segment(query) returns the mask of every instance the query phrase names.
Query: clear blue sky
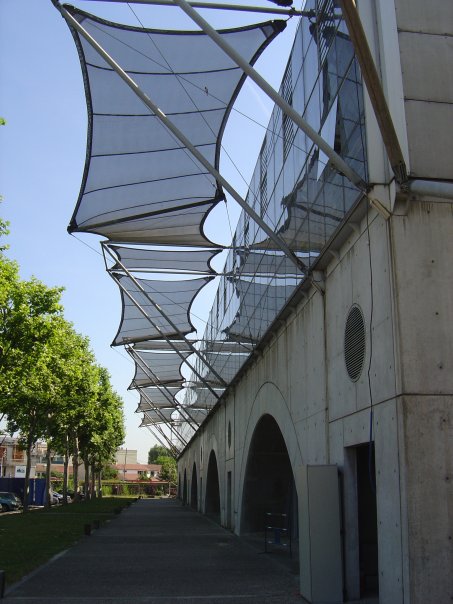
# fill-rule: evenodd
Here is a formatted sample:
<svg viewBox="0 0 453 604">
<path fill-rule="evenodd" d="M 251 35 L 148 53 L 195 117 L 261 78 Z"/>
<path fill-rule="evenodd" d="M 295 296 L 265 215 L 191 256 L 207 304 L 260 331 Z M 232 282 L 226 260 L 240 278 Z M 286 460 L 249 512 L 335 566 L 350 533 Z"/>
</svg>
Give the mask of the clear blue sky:
<svg viewBox="0 0 453 604">
<path fill-rule="evenodd" d="M 66 318 L 73 322 L 77 331 L 89 337 L 98 362 L 109 370 L 115 390 L 124 398 L 127 434 L 124 447 L 138 450 L 139 460 L 146 463 L 147 451 L 155 442 L 146 427 L 139 430 L 140 416 L 134 413 L 139 394 L 126 390 L 135 372 L 132 362 L 121 348 L 109 348 L 120 321 L 120 297 L 118 288 L 105 271 L 97 237 L 93 235 L 69 236 L 66 230 L 79 192 L 85 156 L 86 130 L 86 108 L 80 67 L 75 46 L 67 26 L 50 0 L 0 0 L 0 115 L 7 120 L 7 125 L 0 128 L 0 194 L 5 198 L 0 207 L 0 215 L 10 221 L 9 256 L 19 262 L 23 279 L 34 275 L 49 286 L 65 286 L 63 300 Z M 247 181 L 251 175 L 265 131 L 233 113 L 224 138 L 224 145 Z M 292 19 L 288 28 L 265 52 L 257 65 L 259 71 L 278 88 L 292 42 L 296 19 Z M 197 29 L 179 9 L 131 5 L 146 27 Z M 137 19 L 127 5 L 104 2 L 72 1 L 73 5 L 111 20 L 137 25 Z M 235 106 L 266 126 L 272 105 L 249 84 Z M 267 20 L 268 16 L 220 11 L 204 11 L 203 15 L 217 28 L 235 26 Z M 220 168 L 242 194 L 247 189 L 242 179 L 225 158 Z M 226 218 L 218 214 L 211 219 L 211 235 L 218 240 Z M 195 309 L 206 316 L 209 309 L 207 300 L 200 300 Z M 253 5 L 272 6 L 265 0 L 260 0 Z"/>
</svg>

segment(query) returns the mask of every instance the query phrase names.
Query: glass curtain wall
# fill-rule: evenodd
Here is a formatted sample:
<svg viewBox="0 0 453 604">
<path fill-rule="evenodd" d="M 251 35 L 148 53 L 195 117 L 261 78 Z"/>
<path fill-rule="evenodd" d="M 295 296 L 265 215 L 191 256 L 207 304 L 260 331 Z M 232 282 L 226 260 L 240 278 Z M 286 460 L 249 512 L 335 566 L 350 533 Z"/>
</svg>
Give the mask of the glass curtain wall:
<svg viewBox="0 0 453 604">
<path fill-rule="evenodd" d="M 274 107 L 247 194 L 247 201 L 309 268 L 361 195 L 356 187 L 340 174 L 323 153 L 279 108 Z M 306 3 L 305 9 L 315 9 L 317 18 L 301 20 L 279 92 L 363 179 L 367 180 L 362 82 L 358 65 L 340 10 L 333 0 L 321 1 L 311 0 Z M 255 223 L 243 212 L 240 217 L 226 264 L 200 346 L 217 373 L 229 383 L 268 329 L 297 286 L 305 278 Z M 198 395 L 185 402 L 193 407 L 204 406 L 204 396 L 210 396 L 209 390 L 199 388 Z M 218 387 L 218 379 L 199 362 L 199 372 Z"/>
</svg>

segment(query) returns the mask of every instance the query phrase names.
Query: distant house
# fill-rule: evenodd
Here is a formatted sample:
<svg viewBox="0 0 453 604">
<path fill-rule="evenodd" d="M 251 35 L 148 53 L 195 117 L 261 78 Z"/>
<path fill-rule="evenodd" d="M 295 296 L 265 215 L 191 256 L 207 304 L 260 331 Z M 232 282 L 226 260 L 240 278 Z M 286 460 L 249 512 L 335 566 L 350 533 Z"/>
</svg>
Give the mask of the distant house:
<svg viewBox="0 0 453 604">
<path fill-rule="evenodd" d="M 116 453 L 116 462 L 113 466 L 118 472 L 118 478 L 121 480 L 131 481 L 155 479 L 159 479 L 159 473 L 161 469 L 161 465 L 155 464 L 142 464 L 138 462 L 137 455 L 137 450 L 119 448 Z"/>
<path fill-rule="evenodd" d="M 158 479 L 161 468 L 161 465 L 151 464 L 130 463 L 128 464 L 115 464 L 114 467 L 118 472 L 118 478 L 121 480 L 132 481 L 153 479 L 154 478 Z"/>
<path fill-rule="evenodd" d="M 4 477 L 9 478 L 24 477 L 27 460 L 26 452 L 19 446 L 18 439 L 13 437 L 1 436 L 0 439 L 0 478 Z M 37 443 L 32 451 L 31 468 L 30 478 L 35 477 L 35 471 L 37 460 L 39 460 L 41 455 L 41 443 Z"/>
</svg>

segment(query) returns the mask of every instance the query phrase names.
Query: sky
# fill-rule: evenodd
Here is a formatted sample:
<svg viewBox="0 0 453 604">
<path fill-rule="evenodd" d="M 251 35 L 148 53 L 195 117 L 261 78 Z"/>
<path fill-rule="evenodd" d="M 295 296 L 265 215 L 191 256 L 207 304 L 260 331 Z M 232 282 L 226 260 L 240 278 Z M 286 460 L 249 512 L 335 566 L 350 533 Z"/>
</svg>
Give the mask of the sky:
<svg viewBox="0 0 453 604">
<path fill-rule="evenodd" d="M 123 349 L 110 346 L 119 325 L 121 309 L 119 289 L 106 272 L 97 236 L 89 234 L 68 235 L 67 229 L 79 192 L 85 159 L 87 119 L 82 76 L 75 45 L 68 27 L 50 0 L 0 0 L 0 116 L 6 119 L 6 126 L 0 127 L 0 193 L 3 198 L 0 208 L 0 216 L 10 222 L 8 256 L 19 263 L 22 279 L 28 279 L 33 275 L 49 286 L 64 286 L 63 299 L 66 319 L 72 322 L 77 331 L 89 337 L 97 362 L 108 369 L 114 389 L 123 398 L 126 423 L 126 439 L 123 447 L 138 450 L 138 460 L 146 464 L 148 450 L 157 442 L 147 428 L 139 428 L 141 415 L 135 413 L 139 398 L 138 393 L 128 388 L 134 373 L 134 364 Z M 247 83 L 237 101 L 224 135 L 223 146 L 239 168 L 240 174 L 224 153 L 221 157 L 220 171 L 244 197 L 254 168 L 273 104 L 251 83 Z M 147 27 L 170 29 L 198 29 L 179 8 L 137 5 L 122 3 L 73 0 L 71 4 L 112 21 L 138 25 L 137 17 Z M 293 40 L 297 19 L 292 18 L 286 29 L 261 56 L 255 68 L 275 87 L 279 86 Z M 267 20 L 272 16 L 239 12 L 206 10 L 201 13 L 215 28 L 239 26 Z M 239 211 L 230 203 L 227 217 L 224 204 L 212 213 L 206 227 L 206 233 L 220 243 L 228 244 L 229 228 L 225 228 L 229 218 L 233 226 Z M 214 291 L 212 287 L 196 300 L 193 307 L 197 315 L 207 316 Z M 273 6 L 265 0 L 258 0 L 253 6 Z M 261 124 L 257 125 L 239 111 Z"/>
</svg>

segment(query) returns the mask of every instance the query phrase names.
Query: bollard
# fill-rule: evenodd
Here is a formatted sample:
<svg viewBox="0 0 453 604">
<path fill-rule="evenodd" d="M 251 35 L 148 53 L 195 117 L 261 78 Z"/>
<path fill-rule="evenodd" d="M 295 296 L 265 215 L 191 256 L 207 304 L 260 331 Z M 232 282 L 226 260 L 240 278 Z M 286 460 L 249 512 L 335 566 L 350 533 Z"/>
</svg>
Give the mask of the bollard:
<svg viewBox="0 0 453 604">
<path fill-rule="evenodd" d="M 4 596 L 5 584 L 5 572 L 4 570 L 0 570 L 0 598 L 3 598 Z"/>
<path fill-rule="evenodd" d="M 91 534 L 91 524 L 85 524 L 84 527 L 84 533 L 86 536 L 90 536 Z"/>
</svg>

